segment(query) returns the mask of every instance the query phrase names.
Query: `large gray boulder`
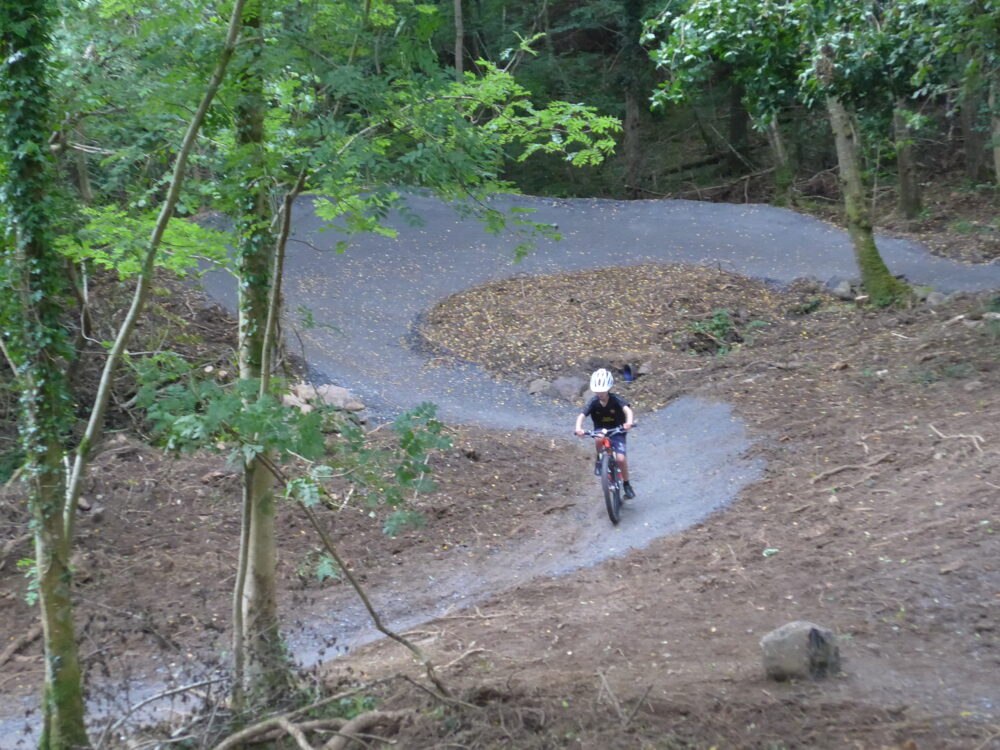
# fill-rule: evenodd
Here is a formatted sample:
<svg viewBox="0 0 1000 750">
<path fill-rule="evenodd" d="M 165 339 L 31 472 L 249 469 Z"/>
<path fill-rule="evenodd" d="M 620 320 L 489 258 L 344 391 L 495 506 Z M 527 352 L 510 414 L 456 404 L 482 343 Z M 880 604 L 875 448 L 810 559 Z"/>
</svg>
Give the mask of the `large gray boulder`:
<svg viewBox="0 0 1000 750">
<path fill-rule="evenodd" d="M 760 642 L 765 672 L 769 678 L 780 681 L 795 679 L 820 678 L 840 672 L 840 655 L 835 634 L 831 630 L 807 621 L 792 621 L 765 635 Z"/>
<path fill-rule="evenodd" d="M 299 383 L 293 387 L 291 393 L 286 395 L 283 399 L 283 403 L 287 406 L 297 407 L 308 413 L 308 409 L 302 407 L 308 407 L 310 401 L 319 401 L 324 404 L 348 411 L 363 411 L 366 407 L 362 402 L 351 394 L 349 390 L 340 386 L 325 384 L 317 387 L 304 383 Z"/>
<path fill-rule="evenodd" d="M 555 398 L 559 395 L 550 381 L 541 378 L 532 380 L 528 387 L 529 394 L 542 396 L 546 397 Z"/>
<path fill-rule="evenodd" d="M 581 394 L 588 385 L 588 381 L 579 376 L 563 376 L 554 380 L 552 383 L 553 388 L 560 398 L 569 401 L 574 402 L 578 400 Z"/>
</svg>

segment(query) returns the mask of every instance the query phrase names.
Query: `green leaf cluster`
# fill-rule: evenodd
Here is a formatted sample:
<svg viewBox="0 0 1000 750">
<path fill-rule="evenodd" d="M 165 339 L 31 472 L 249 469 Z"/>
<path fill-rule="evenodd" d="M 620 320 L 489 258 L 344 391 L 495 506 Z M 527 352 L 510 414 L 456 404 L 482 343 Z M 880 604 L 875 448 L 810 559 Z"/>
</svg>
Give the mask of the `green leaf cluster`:
<svg viewBox="0 0 1000 750">
<path fill-rule="evenodd" d="M 148 240 L 157 221 L 156 213 L 139 214 L 113 206 L 84 207 L 81 211 L 85 223 L 74 233 L 61 236 L 56 244 L 71 261 L 78 263 L 88 262 L 99 268 L 115 271 L 119 279 L 133 278 L 142 270 L 143 261 L 148 249 Z M 180 276 L 184 276 L 198 268 L 199 262 L 206 261 L 216 264 L 224 264 L 228 256 L 227 243 L 232 242 L 229 235 L 195 223 L 174 218 L 169 222 L 161 243 L 161 251 L 157 254 L 156 265 Z"/>
</svg>

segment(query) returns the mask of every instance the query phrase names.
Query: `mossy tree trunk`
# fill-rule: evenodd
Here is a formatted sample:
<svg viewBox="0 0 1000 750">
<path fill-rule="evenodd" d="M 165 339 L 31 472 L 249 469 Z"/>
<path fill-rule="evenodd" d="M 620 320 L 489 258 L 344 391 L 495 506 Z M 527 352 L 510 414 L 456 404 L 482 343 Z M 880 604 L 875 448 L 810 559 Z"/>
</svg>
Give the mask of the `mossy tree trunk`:
<svg viewBox="0 0 1000 750">
<path fill-rule="evenodd" d="M 873 304 L 883 306 L 899 303 L 909 297 L 909 287 L 890 273 L 879 252 L 875 242 L 871 216 L 865 196 L 860 153 L 859 134 L 855 113 L 836 97 L 829 97 L 826 102 L 828 113 L 835 139 L 841 185 L 843 190 L 846 222 L 864 288 Z"/>
<path fill-rule="evenodd" d="M 905 219 L 911 220 L 917 218 L 922 210 L 921 190 L 918 179 L 914 143 L 909 123 L 909 108 L 906 100 L 900 99 L 896 103 L 893 113 L 894 143 L 896 155 L 899 190 L 898 207 L 901 214 Z"/>
<path fill-rule="evenodd" d="M 2 187 L 6 236 L 0 239 L 0 329 L 21 398 L 20 433 L 26 457 L 27 494 L 33 517 L 39 602 L 43 631 L 45 670 L 40 749 L 57 750 L 89 746 L 84 720 L 82 680 L 73 616 L 71 567 L 72 525 L 65 517 L 66 478 L 63 463 L 73 407 L 64 371 L 72 353 L 62 319 L 69 295 L 62 256 L 52 246 L 56 202 L 53 197 L 53 162 L 48 144 L 52 118 L 47 69 L 51 17 L 55 8 L 46 0 L 0 0 L 0 110 L 3 114 L 3 151 L 7 166 Z"/>
<path fill-rule="evenodd" d="M 261 380 L 261 396 L 265 390 L 271 358 L 266 349 L 273 346 L 273 337 L 267 334 L 275 242 L 265 139 L 265 101 L 262 57 L 264 42 L 261 27 L 263 2 L 255 0 L 247 5 L 243 25 L 244 46 L 238 74 L 238 100 L 235 108 L 238 156 L 241 167 L 241 181 L 238 191 L 239 354 L 240 378 Z M 243 532 L 239 559 L 241 567 L 234 596 L 235 699 L 240 705 L 246 696 L 255 706 L 271 703 L 285 692 L 291 683 L 291 669 L 280 633 L 277 599 L 274 480 L 261 461 L 273 458 L 269 453 L 246 461 L 243 467 Z"/>
</svg>

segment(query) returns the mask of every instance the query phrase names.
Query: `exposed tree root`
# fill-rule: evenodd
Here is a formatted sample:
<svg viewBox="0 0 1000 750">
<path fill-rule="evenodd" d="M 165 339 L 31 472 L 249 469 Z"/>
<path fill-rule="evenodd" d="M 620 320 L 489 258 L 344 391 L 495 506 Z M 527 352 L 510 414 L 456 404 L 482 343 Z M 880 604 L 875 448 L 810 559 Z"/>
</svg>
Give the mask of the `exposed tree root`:
<svg viewBox="0 0 1000 750">
<path fill-rule="evenodd" d="M 967 434 L 946 435 L 939 431 L 933 424 L 928 424 L 929 427 L 939 438 L 948 440 L 953 439 L 966 439 L 971 440 L 978 453 L 983 453 L 982 443 L 984 442 L 983 436 Z"/>
<path fill-rule="evenodd" d="M 39 621 L 25 633 L 20 636 L 10 643 L 0 654 L 0 667 L 2 667 L 20 650 L 41 636 L 42 632 L 42 626 Z"/>
<path fill-rule="evenodd" d="M 321 750 L 344 750 L 363 733 L 379 725 L 396 725 L 407 717 L 413 715 L 413 711 L 371 711 L 362 714 L 352 719 L 332 738 L 323 746 Z"/>
<path fill-rule="evenodd" d="M 892 453 L 885 453 L 876 457 L 870 461 L 862 464 L 848 464 L 835 467 L 820 473 L 810 479 L 810 484 L 815 484 L 820 481 L 833 475 L 844 471 L 868 468 L 880 463 L 891 457 Z"/>
<path fill-rule="evenodd" d="M 29 541 L 32 537 L 32 533 L 27 533 L 12 539 L 11 539 L 4 543 L 3 547 L 0 551 L 0 570 L 4 569 L 8 557 L 14 549 L 24 542 Z"/>
</svg>

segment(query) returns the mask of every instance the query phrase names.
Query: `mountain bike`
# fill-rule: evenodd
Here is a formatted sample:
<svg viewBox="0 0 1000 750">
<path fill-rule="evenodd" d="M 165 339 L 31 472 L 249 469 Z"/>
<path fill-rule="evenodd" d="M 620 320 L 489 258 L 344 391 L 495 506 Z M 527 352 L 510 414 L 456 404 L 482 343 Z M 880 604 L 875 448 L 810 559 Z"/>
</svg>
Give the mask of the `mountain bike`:
<svg viewBox="0 0 1000 750">
<path fill-rule="evenodd" d="M 595 471 L 600 477 L 606 508 L 610 519 L 613 524 L 617 525 L 620 519 L 622 504 L 623 481 L 620 470 L 610 438 L 615 435 L 627 433 L 622 427 L 616 427 L 612 429 L 603 429 L 588 431 L 581 437 L 589 437 L 597 440 L 598 455 L 596 460 Z"/>
</svg>

